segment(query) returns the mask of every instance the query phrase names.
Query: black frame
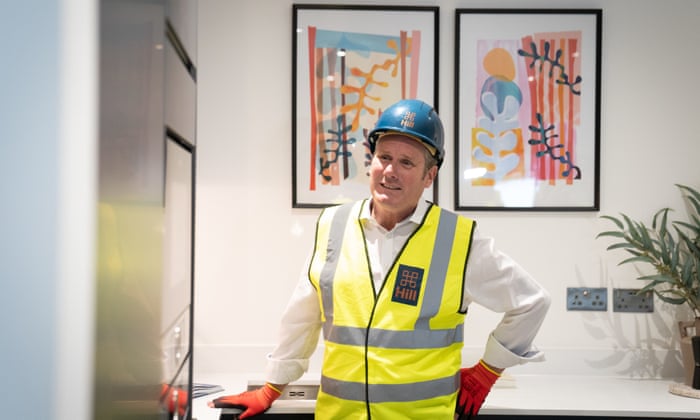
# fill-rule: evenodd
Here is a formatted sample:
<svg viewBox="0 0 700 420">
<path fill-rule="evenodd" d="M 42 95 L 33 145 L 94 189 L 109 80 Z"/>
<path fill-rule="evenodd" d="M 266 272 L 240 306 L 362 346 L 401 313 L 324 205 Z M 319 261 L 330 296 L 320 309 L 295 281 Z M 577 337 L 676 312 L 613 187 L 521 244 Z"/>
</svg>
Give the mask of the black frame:
<svg viewBox="0 0 700 420">
<path fill-rule="evenodd" d="M 537 211 L 598 211 L 600 207 L 599 179 L 600 175 L 600 120 L 602 24 L 602 9 L 481 9 L 456 9 L 455 52 L 454 145 L 455 145 L 454 204 L 456 210 Z M 459 133 L 462 128 L 467 136 L 483 139 L 482 134 L 483 127 L 478 124 L 477 113 L 467 114 L 461 109 L 462 105 L 474 106 L 475 111 L 484 89 L 477 95 L 476 82 L 474 82 L 473 96 L 462 94 L 466 89 L 467 83 L 462 84 L 461 74 L 466 74 L 476 80 L 477 64 L 485 64 L 487 60 L 477 63 L 479 54 L 484 54 L 483 49 L 477 54 L 477 39 L 473 39 L 471 44 L 463 40 L 470 31 L 478 31 L 483 24 L 484 39 L 493 40 L 505 39 L 511 47 L 527 35 L 536 40 L 535 35 L 542 31 L 562 33 L 570 31 L 581 30 L 581 41 L 575 54 L 565 57 L 567 44 L 562 48 L 557 47 L 554 52 L 541 48 L 543 44 L 530 44 L 530 52 L 525 48 L 518 48 L 517 54 L 509 55 L 511 58 L 519 54 L 525 64 L 513 58 L 513 76 L 518 77 L 526 77 L 525 71 L 519 73 L 515 70 L 519 64 L 523 67 L 544 65 L 545 71 L 555 69 L 560 70 L 557 81 L 548 83 L 565 87 L 565 95 L 577 95 L 579 111 L 588 118 L 580 120 L 581 135 L 577 132 L 576 145 L 581 152 L 583 165 L 579 167 L 573 158 L 563 152 L 567 150 L 567 145 L 548 145 L 554 131 L 550 131 L 560 120 L 553 119 L 554 123 L 548 121 L 548 114 L 535 106 L 530 112 L 527 120 L 518 118 L 520 133 L 510 138 L 513 144 L 521 148 L 518 163 L 511 160 L 510 173 L 508 167 L 502 171 L 491 170 L 497 166 L 488 160 L 497 161 L 492 157 L 499 153 L 491 151 L 481 143 L 470 143 L 467 154 L 460 150 L 464 133 Z M 527 178 L 535 170 L 526 165 L 528 157 L 536 166 L 540 177 L 545 170 L 550 179 L 529 178 L 525 188 L 514 187 L 518 182 L 506 183 L 482 179 L 475 181 L 467 177 L 467 169 L 475 169 L 482 172 L 473 176 L 483 176 L 484 171 L 489 171 L 489 175 L 495 178 L 512 176 L 516 169 Z M 533 24 L 521 33 L 517 31 L 520 26 L 530 24 L 522 19 L 540 19 L 534 23 L 548 22 L 555 15 L 560 15 L 564 19 L 569 19 L 578 15 L 582 18 L 580 27 L 571 28 L 565 25 L 560 29 L 549 29 Z M 516 191 L 521 194 L 529 188 L 531 192 L 530 196 L 515 197 L 508 203 L 502 198 L 504 194 L 495 188 L 505 186 L 511 191 Z M 574 63 L 580 67 L 568 66 L 576 70 L 586 70 L 573 72 L 570 77 L 565 72 L 566 67 L 560 63 L 558 54 L 563 52 L 562 57 L 571 59 L 566 64 Z M 504 131 L 497 131 L 499 127 L 493 125 L 493 132 L 485 133 L 490 139 L 501 138 Z M 520 86 L 531 86 L 542 81 L 530 76 L 530 80 Z M 462 22 L 462 18 L 469 19 L 471 15 L 479 15 L 477 20 L 473 20 L 471 25 Z M 479 157 L 484 158 L 478 163 L 483 163 L 483 167 L 469 166 L 464 162 L 468 160 L 471 166 Z M 569 177 L 563 181 L 572 187 L 557 186 L 560 177 Z M 467 115 L 474 116 L 473 125 L 467 125 L 464 121 L 470 121 Z M 576 77 L 582 74 L 585 76 L 581 85 Z M 591 77 L 595 78 L 594 84 L 584 85 Z M 521 98 L 530 93 L 518 87 L 518 92 L 524 92 Z M 504 83 L 491 89 L 503 89 Z M 472 57 L 468 68 L 462 68 Z M 542 118 L 535 117 L 541 112 L 546 117 Z M 488 48 L 492 45 L 501 45 L 492 40 Z M 556 28 L 559 22 L 550 24 L 552 28 Z M 549 41 L 544 41 L 546 48 L 550 48 Z M 549 186 L 541 186 L 542 182 L 549 182 Z M 487 122 L 499 123 L 495 118 Z M 527 150 L 533 146 L 540 148 L 535 150 Z M 578 51 L 584 51 L 580 60 Z M 484 67 L 483 74 L 491 70 Z M 594 54 L 584 55 L 591 50 Z M 486 79 L 490 74 L 480 76 Z M 538 123 L 534 125 L 533 120 L 533 116 Z M 489 63 L 502 63 L 499 61 L 492 61 Z M 479 153 L 485 150 L 492 153 Z M 544 169 L 546 165 L 552 169 Z M 506 79 L 506 84 L 512 82 Z M 526 156 L 526 150 L 531 156 Z M 519 140 L 513 140 L 519 136 Z"/>
<path fill-rule="evenodd" d="M 318 161 L 318 167 L 327 165 L 328 159 L 321 160 L 311 145 L 318 144 L 311 139 L 312 118 L 311 96 L 321 96 L 308 94 L 302 98 L 303 86 L 309 87 L 312 83 L 303 79 L 308 73 L 308 46 L 303 46 L 304 39 L 299 37 L 304 29 L 297 30 L 303 19 L 309 19 L 313 12 L 322 12 L 323 19 L 338 20 L 339 16 L 348 15 L 338 22 L 350 21 L 353 17 L 363 24 L 376 28 L 384 29 L 395 22 L 403 23 L 407 19 L 395 19 L 387 18 L 387 14 L 397 12 L 406 12 L 411 18 L 422 19 L 420 23 L 431 26 L 433 42 L 421 44 L 422 52 L 432 47 L 432 57 L 418 59 L 421 70 L 425 70 L 432 71 L 432 84 L 428 75 L 428 83 L 421 83 L 416 96 L 438 109 L 439 39 L 439 6 L 425 6 L 345 5 L 293 4 L 292 31 L 292 208 L 322 208 L 344 201 L 366 198 L 370 193 L 368 187 L 355 185 L 351 189 L 338 185 L 342 190 L 338 195 L 343 201 L 336 201 L 334 190 L 331 197 L 324 197 L 322 193 L 316 193 L 310 185 L 315 184 L 319 174 L 315 169 Z M 352 132 L 356 135 L 355 147 L 365 147 L 367 133 L 372 128 L 369 122 Z M 336 141 L 337 147 L 334 156 L 345 159 L 353 153 L 346 150 L 346 141 Z M 344 114 L 337 119 L 338 128 L 335 133 L 339 136 L 344 135 L 348 126 Z M 365 169 L 369 158 L 368 148 L 363 151 L 356 151 L 356 160 L 362 154 L 365 160 L 363 168 L 358 165 L 355 173 Z M 372 109 L 374 120 L 382 108 L 390 104 L 382 102 Z M 432 188 L 432 200 L 437 203 L 438 189 L 436 178 Z M 371 25 L 367 22 L 372 19 L 382 20 L 382 25 Z M 422 80 L 426 71 L 418 72 L 418 80 Z M 342 165 L 345 178 L 348 172 L 347 165 Z M 306 60 L 298 56 L 305 51 L 307 55 Z M 362 140 L 357 136 L 357 132 L 362 132 Z M 320 140 L 324 144 L 328 144 L 330 140 Z M 303 140 L 310 145 L 299 144 Z M 339 94 L 343 99 L 349 95 Z M 376 13 L 376 17 L 367 13 Z M 313 135 L 323 131 L 319 129 Z M 299 150 L 304 147 L 309 150 Z M 431 195 L 429 189 L 426 194 Z"/>
</svg>

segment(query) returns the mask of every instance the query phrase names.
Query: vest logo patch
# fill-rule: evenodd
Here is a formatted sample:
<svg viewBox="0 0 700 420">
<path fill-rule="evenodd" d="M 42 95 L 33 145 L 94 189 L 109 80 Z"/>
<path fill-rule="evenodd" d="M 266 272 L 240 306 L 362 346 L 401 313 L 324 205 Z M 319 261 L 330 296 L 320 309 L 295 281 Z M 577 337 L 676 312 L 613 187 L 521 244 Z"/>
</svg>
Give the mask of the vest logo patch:
<svg viewBox="0 0 700 420">
<path fill-rule="evenodd" d="M 392 296 L 392 301 L 410 305 L 417 306 L 422 281 L 424 272 L 422 268 L 400 265 L 398 268 L 397 276 Z"/>
</svg>

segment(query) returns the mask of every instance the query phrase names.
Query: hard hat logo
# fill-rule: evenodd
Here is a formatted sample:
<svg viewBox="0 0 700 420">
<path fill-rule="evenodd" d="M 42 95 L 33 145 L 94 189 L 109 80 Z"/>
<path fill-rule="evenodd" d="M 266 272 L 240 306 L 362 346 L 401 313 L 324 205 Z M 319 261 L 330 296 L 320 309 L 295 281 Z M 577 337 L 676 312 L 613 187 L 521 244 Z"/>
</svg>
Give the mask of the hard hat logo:
<svg viewBox="0 0 700 420">
<path fill-rule="evenodd" d="M 400 124 L 405 127 L 408 128 L 414 128 L 415 122 L 415 120 L 416 112 L 406 111 L 403 118 L 402 119 Z"/>
</svg>

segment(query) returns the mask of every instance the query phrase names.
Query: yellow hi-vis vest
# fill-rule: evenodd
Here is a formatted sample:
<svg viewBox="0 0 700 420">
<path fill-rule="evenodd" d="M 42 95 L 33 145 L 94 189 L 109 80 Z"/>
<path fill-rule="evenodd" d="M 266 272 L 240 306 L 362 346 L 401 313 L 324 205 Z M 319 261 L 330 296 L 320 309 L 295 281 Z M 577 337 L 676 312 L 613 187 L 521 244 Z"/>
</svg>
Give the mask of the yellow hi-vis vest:
<svg viewBox="0 0 700 420">
<path fill-rule="evenodd" d="M 320 215 L 317 226 L 315 247 L 308 276 L 318 293 L 322 314 L 325 347 L 320 390 L 316 407 L 316 419 L 343 419 L 393 420 L 400 419 L 452 419 L 455 411 L 463 342 L 464 313 L 460 312 L 463 290 L 463 281 L 474 222 L 432 205 L 421 224 L 410 237 L 394 262 L 379 292 L 375 293 L 370 266 L 359 216 L 363 205 L 370 205 L 364 201 L 328 208 Z"/>
</svg>

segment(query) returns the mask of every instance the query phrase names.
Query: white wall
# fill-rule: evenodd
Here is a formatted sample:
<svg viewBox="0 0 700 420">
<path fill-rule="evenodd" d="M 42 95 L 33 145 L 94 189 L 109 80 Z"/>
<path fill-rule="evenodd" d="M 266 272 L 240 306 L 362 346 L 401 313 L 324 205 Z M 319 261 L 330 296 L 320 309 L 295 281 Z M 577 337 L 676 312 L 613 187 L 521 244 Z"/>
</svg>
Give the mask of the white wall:
<svg viewBox="0 0 700 420">
<path fill-rule="evenodd" d="M 670 206 L 681 210 L 681 201 L 673 183 L 685 183 L 700 188 L 700 142 L 697 134 L 700 88 L 695 76 L 700 65 L 700 31 L 695 20 L 700 14 L 700 2 L 689 0 L 580 0 L 556 2 L 558 8 L 603 8 L 601 166 L 601 211 L 576 213 L 498 212 L 469 213 L 479 221 L 482 231 L 497 238 L 497 244 L 530 271 L 551 293 L 554 302 L 536 343 L 547 352 L 549 362 L 520 368 L 521 372 L 608 374 L 631 376 L 680 376 L 677 354 L 665 351 L 677 349 L 677 333 L 672 322 L 677 308 L 658 304 L 654 314 L 620 314 L 613 311 L 588 313 L 565 311 L 566 287 L 640 287 L 633 270 L 615 266 L 623 255 L 604 252 L 607 243 L 594 237 L 609 226 L 597 216 L 622 212 L 648 220 L 659 207 Z M 310 248 L 317 210 L 291 209 L 291 0 L 200 0 L 199 20 L 197 210 L 196 219 L 195 372 L 260 372 L 264 366 L 264 353 L 274 346 L 279 318 Z M 440 109 L 448 139 L 452 138 L 453 116 L 454 9 L 461 7 L 495 7 L 493 1 L 446 1 L 386 0 L 381 4 L 440 6 Z M 466 357 L 479 357 L 485 338 L 500 316 L 474 307 L 467 322 Z M 452 143 L 448 140 L 446 162 L 440 173 L 440 205 L 453 209 Z M 552 7 L 552 0 L 532 0 L 528 7 Z M 498 7 L 525 7 L 518 0 L 502 0 Z"/>
</svg>

